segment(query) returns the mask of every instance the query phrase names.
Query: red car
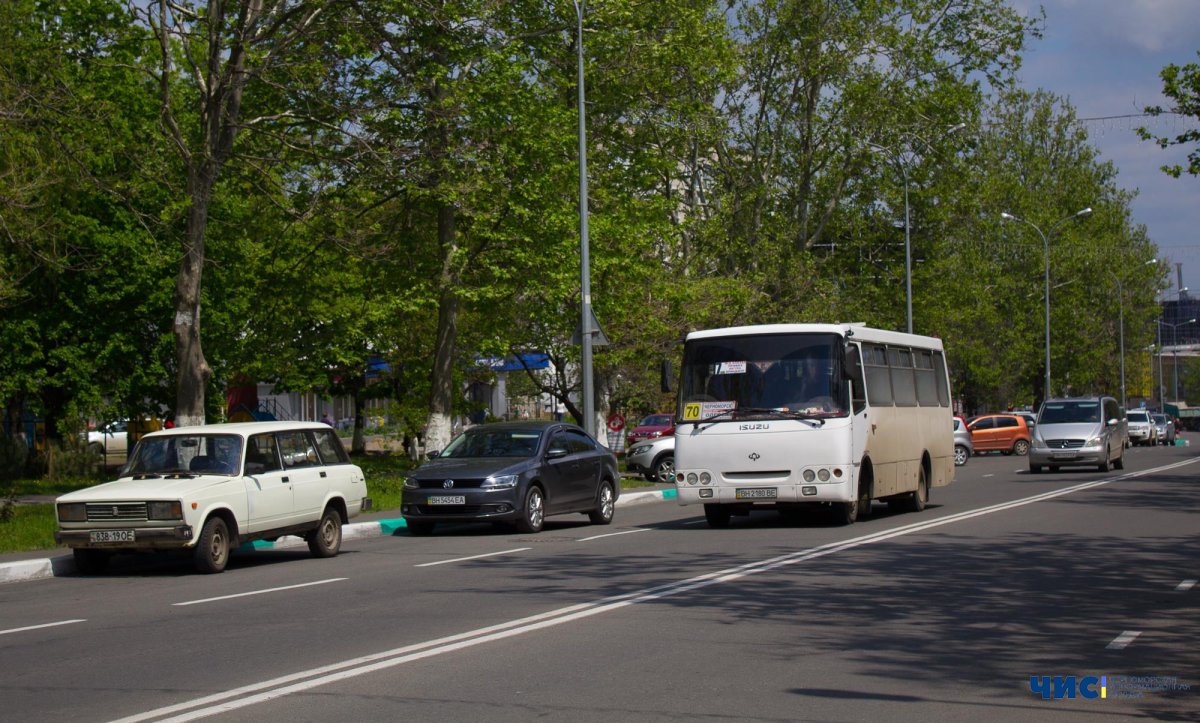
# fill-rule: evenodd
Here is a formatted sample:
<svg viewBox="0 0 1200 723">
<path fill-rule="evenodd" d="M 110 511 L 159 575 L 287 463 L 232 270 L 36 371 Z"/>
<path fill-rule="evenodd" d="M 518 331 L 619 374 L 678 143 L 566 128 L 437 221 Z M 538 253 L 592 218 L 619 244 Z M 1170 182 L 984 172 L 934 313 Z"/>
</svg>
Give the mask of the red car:
<svg viewBox="0 0 1200 723">
<path fill-rule="evenodd" d="M 652 414 L 647 416 L 635 427 L 628 431 L 626 438 L 626 449 L 636 442 L 644 440 L 657 438 L 674 434 L 673 414 Z"/>
</svg>

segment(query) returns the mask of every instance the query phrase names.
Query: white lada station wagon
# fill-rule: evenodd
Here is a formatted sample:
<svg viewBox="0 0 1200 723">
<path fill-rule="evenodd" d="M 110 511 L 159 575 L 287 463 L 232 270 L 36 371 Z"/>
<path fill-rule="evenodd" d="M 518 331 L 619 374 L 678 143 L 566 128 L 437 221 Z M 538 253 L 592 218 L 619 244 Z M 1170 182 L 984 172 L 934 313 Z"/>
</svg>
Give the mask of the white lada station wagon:
<svg viewBox="0 0 1200 723">
<path fill-rule="evenodd" d="M 231 549 L 257 539 L 274 540 L 287 534 L 304 536 L 314 557 L 332 557 L 340 551 L 343 524 L 371 505 L 362 470 L 351 462 L 332 428 L 317 422 L 253 422 L 175 428 L 144 435 L 117 480 L 58 497 L 56 542 L 71 547 L 77 567 L 84 575 L 103 571 L 114 553 L 170 549 L 191 549 L 196 569 L 207 574 L 223 571 Z"/>
</svg>

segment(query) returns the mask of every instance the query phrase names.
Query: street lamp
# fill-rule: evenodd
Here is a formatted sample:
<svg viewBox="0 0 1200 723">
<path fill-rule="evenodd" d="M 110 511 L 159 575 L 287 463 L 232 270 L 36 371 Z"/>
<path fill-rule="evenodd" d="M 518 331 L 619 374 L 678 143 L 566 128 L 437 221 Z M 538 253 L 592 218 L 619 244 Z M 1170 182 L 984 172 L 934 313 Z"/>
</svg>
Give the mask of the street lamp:
<svg viewBox="0 0 1200 723">
<path fill-rule="evenodd" d="M 905 277 L 906 299 L 906 314 L 907 332 L 911 334 L 913 330 L 912 297 L 911 276 L 912 276 L 911 263 L 910 213 L 909 198 L 909 180 L 907 163 L 911 161 L 912 152 L 912 138 L 918 138 L 928 149 L 933 144 L 911 133 L 908 138 L 908 152 L 909 158 L 889 147 L 872 144 L 868 144 L 871 148 L 877 151 L 893 153 L 901 170 L 904 183 L 904 216 L 905 238 Z M 937 136 L 934 140 L 939 140 L 964 128 L 966 123 L 958 123 Z"/>
<path fill-rule="evenodd" d="M 590 435 L 595 436 L 595 424 L 592 358 L 592 339 L 588 224 L 585 104 L 583 37 L 583 20 L 586 0 L 572 0 L 577 15 L 577 58 L 579 169 L 579 201 L 581 257 L 581 320 L 580 327 L 581 349 L 581 364 L 584 428 Z"/>
<path fill-rule="evenodd" d="M 1124 338 L 1123 331 L 1124 327 L 1123 316 L 1123 287 L 1120 279 L 1115 273 L 1110 272 L 1116 282 L 1118 290 L 1119 318 L 1119 341 L 1121 397 L 1121 403 L 1122 409 L 1127 409 L 1126 383 Z M 1144 265 L 1157 264 L 1158 259 L 1149 259 Z"/>
<path fill-rule="evenodd" d="M 1165 413 L 1165 396 L 1163 393 L 1164 381 L 1162 371 L 1161 338 L 1161 326 L 1171 327 L 1172 331 L 1173 375 L 1173 391 L 1174 399 L 1178 402 L 1178 377 L 1177 368 L 1178 362 L 1176 328 L 1196 322 L 1197 318 L 1193 318 L 1186 321 L 1175 323 L 1174 324 L 1158 320 L 1159 326 L 1160 349 L 1159 360 L 1160 390 L 1160 413 Z"/>
<path fill-rule="evenodd" d="M 1045 359 L 1044 400 L 1051 397 L 1050 319 L 1050 308 L 1049 304 L 1050 294 L 1049 269 L 1048 234 L 1042 232 L 1038 226 L 1027 220 L 1006 212 L 1001 212 L 1001 218 L 1005 220 L 1018 221 L 1032 227 L 1039 235 L 1043 241 L 1045 265 L 1045 287 L 1044 300 L 1045 322 Z M 1092 209 L 1088 207 L 1061 219 L 1051 226 L 1049 234 L 1052 235 L 1054 231 L 1066 222 L 1088 216 L 1092 213 Z"/>
</svg>

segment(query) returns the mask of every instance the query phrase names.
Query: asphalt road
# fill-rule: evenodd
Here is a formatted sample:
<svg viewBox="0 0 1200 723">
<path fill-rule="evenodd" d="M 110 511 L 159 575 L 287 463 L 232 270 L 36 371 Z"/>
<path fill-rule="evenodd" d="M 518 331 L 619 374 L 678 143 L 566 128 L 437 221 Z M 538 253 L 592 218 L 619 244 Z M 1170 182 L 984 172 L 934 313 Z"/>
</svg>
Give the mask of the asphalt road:
<svg viewBox="0 0 1200 723">
<path fill-rule="evenodd" d="M 1191 447 L 1128 449 L 1125 471 L 1029 475 L 1023 458 L 995 455 L 971 459 L 951 487 L 935 489 L 926 512 L 897 514 L 878 504 L 872 516 L 850 527 L 834 526 L 818 516 L 790 525 L 769 511 L 738 519 L 726 530 L 709 530 L 699 509 L 668 502 L 619 508 L 613 526 L 590 526 L 582 516 L 551 518 L 540 535 L 501 534 L 485 526 L 467 526 L 420 538 L 398 535 L 348 541 L 337 559 L 313 560 L 303 551 L 265 551 L 237 557 L 221 576 L 194 575 L 186 562 L 132 559 L 102 577 L 65 577 L 0 586 L 0 719 L 28 721 L 164 720 L 214 716 L 229 720 L 676 720 L 683 719 L 888 721 L 1194 719 L 1200 708 L 1200 441 Z M 1030 676 L 1105 677 L 1105 697 L 1046 700 L 1030 689 Z"/>
</svg>

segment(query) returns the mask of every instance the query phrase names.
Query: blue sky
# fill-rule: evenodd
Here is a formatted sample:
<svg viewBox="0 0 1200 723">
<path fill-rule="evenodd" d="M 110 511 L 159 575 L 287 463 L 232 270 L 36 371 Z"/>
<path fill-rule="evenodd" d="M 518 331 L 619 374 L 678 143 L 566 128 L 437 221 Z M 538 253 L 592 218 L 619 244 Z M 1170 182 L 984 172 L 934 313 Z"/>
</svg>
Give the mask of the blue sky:
<svg viewBox="0 0 1200 723">
<path fill-rule="evenodd" d="M 1017 10 L 1031 15 L 1040 6 L 1046 9 L 1045 38 L 1031 41 L 1019 76 L 1025 88 L 1044 88 L 1068 99 L 1086 121 L 1091 143 L 1119 168 L 1118 186 L 1139 192 L 1132 205 L 1133 221 L 1146 226 L 1149 236 L 1160 249 L 1160 257 L 1172 262 L 1171 289 L 1176 290 L 1175 263 L 1183 263 L 1183 284 L 1193 296 L 1200 295 L 1200 178 L 1185 174 L 1175 180 L 1159 170 L 1163 164 L 1186 163 L 1187 152 L 1177 147 L 1165 151 L 1152 142 L 1140 141 L 1133 129 L 1145 124 L 1158 135 L 1173 136 L 1200 123 L 1197 119 L 1166 118 L 1118 118 L 1141 113 L 1145 105 L 1170 105 L 1161 92 L 1160 70 L 1167 64 L 1200 63 L 1200 0 L 1013 0 Z"/>
</svg>

